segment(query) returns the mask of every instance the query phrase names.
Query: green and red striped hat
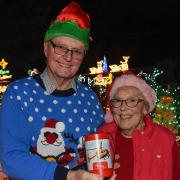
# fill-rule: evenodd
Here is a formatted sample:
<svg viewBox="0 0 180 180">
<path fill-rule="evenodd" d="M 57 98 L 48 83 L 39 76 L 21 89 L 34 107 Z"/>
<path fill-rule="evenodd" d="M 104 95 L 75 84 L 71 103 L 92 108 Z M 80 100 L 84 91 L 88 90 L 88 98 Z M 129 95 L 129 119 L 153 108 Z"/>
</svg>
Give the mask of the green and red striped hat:
<svg viewBox="0 0 180 180">
<path fill-rule="evenodd" d="M 90 18 L 88 14 L 83 10 L 81 9 L 80 5 L 76 2 L 72 2 L 66 6 L 60 13 L 57 17 L 55 21 L 51 24 L 45 34 L 45 36 L 44 41 L 48 41 L 58 36 L 65 36 L 73 38 L 78 40 L 82 42 L 85 46 L 87 48 L 89 47 L 90 31 Z"/>
</svg>

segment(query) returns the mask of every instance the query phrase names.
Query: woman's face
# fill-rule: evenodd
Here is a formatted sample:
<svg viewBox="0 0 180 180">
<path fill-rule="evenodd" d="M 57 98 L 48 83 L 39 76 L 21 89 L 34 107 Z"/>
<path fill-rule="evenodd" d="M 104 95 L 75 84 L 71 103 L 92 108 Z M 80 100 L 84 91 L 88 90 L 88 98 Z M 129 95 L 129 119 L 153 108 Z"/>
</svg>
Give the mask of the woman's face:
<svg viewBox="0 0 180 180">
<path fill-rule="evenodd" d="M 145 116 L 148 112 L 147 113 L 147 108 L 145 105 L 145 99 L 140 90 L 132 86 L 123 86 L 125 87 L 118 88 L 113 99 L 114 99 L 114 105 L 115 105 L 116 102 L 120 102 L 119 105 L 113 106 L 113 100 L 112 103 L 112 111 L 114 119 L 117 125 L 121 130 L 121 132 L 125 134 L 126 135 L 131 136 L 134 130 L 138 129 L 142 129 L 144 125 L 144 114 Z M 124 101 L 122 100 L 126 100 L 126 102 Z"/>
</svg>

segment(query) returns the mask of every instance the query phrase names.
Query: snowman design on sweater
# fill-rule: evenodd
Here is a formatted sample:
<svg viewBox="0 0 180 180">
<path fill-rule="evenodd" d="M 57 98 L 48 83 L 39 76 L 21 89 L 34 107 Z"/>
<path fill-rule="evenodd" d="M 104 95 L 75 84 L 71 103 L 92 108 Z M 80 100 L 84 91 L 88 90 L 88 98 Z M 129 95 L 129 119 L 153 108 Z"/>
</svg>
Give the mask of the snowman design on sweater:
<svg viewBox="0 0 180 180">
<path fill-rule="evenodd" d="M 37 148 L 33 148 L 36 149 L 36 153 L 43 158 L 49 161 L 54 161 L 58 163 L 59 165 L 67 167 L 68 163 L 69 163 L 73 160 L 75 156 L 75 152 L 74 149 L 66 147 L 65 144 L 62 134 L 64 132 L 65 128 L 65 126 L 63 122 L 58 122 L 58 121 L 54 119 L 50 119 L 46 121 L 45 125 L 41 130 L 40 134 L 38 138 L 37 144 Z"/>
</svg>

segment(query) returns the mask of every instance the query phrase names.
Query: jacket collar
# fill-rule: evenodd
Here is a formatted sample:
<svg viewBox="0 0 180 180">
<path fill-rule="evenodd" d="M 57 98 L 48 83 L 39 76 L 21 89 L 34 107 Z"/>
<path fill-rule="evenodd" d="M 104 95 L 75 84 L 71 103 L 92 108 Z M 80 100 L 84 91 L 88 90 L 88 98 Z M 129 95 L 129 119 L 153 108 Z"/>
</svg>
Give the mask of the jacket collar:
<svg viewBox="0 0 180 180">
<path fill-rule="evenodd" d="M 140 134 L 145 136 L 145 137 L 149 139 L 152 135 L 153 131 L 153 124 L 154 126 L 152 119 L 150 115 L 147 115 L 143 118 L 145 118 L 145 126 L 143 130 L 137 130 L 133 132 L 133 137 Z"/>
</svg>

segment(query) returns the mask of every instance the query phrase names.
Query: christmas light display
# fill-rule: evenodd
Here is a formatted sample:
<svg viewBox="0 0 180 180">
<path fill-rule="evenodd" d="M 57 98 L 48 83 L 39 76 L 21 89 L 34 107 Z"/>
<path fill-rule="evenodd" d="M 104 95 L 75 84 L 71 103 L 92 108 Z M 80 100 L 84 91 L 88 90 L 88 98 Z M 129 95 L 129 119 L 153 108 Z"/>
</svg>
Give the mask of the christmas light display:
<svg viewBox="0 0 180 180">
<path fill-rule="evenodd" d="M 177 139 L 179 140 L 180 136 L 179 137 L 180 133 L 180 87 L 179 85 L 173 86 L 167 85 L 167 89 L 163 88 L 162 86 L 157 83 L 157 77 L 163 74 L 164 73 L 163 71 L 156 68 L 154 68 L 152 74 L 148 74 L 143 72 L 140 72 L 138 75 L 142 77 L 148 82 L 151 84 L 151 85 L 155 90 L 157 94 L 157 104 L 155 109 L 152 113 L 151 115 L 152 115 L 155 122 L 164 126 L 168 128 L 177 135 Z"/>
<path fill-rule="evenodd" d="M 103 72 L 106 73 L 109 71 L 107 60 L 107 59 L 104 55 L 103 66 Z"/>
<path fill-rule="evenodd" d="M 28 71 L 28 75 L 31 76 L 39 74 L 39 72 L 35 67 L 33 70 L 29 69 Z"/>
<path fill-rule="evenodd" d="M 90 74 L 92 74 L 107 73 L 109 70 L 110 67 L 110 72 L 114 73 L 115 72 L 125 71 L 129 69 L 128 62 L 128 61 L 130 57 L 131 56 L 124 56 L 122 57 L 123 59 L 124 60 L 120 61 L 120 65 L 115 64 L 111 65 L 109 65 L 109 69 L 107 63 L 107 59 L 104 55 L 104 59 L 99 61 L 97 61 L 97 67 L 93 67 L 89 68 L 90 72 Z"/>
<path fill-rule="evenodd" d="M 102 67 L 103 63 L 103 60 L 99 61 L 97 61 L 97 67 L 93 67 L 89 68 L 90 72 L 90 74 L 96 74 L 103 73 L 103 65 Z"/>
<path fill-rule="evenodd" d="M 113 79 L 113 75 L 111 74 L 118 72 L 122 72 L 126 70 L 129 70 L 128 61 L 130 57 L 131 56 L 125 56 L 121 57 L 124 59 L 121 61 L 120 60 L 120 65 L 113 64 L 108 66 L 108 62 L 106 57 L 104 56 L 103 60 L 97 61 L 97 67 L 89 67 L 90 73 L 85 76 L 84 76 L 80 74 L 77 78 L 80 82 L 86 83 L 90 86 L 103 86 L 105 87 L 111 84 Z M 88 75 L 96 75 L 93 78 Z"/>
<path fill-rule="evenodd" d="M 122 72 L 129 69 L 128 62 L 130 56 L 124 56 L 122 57 L 122 61 L 120 61 L 120 65 L 115 64 L 111 65 L 108 66 L 108 60 L 105 55 L 103 59 L 104 60 L 97 61 L 97 67 L 93 67 L 89 68 L 90 72 L 89 74 L 84 75 L 80 74 L 77 78 L 80 82 L 87 84 L 89 86 L 94 88 L 94 89 L 97 93 L 103 106 L 104 110 L 107 108 L 107 100 L 106 96 L 108 87 L 111 85 L 114 77 L 114 74 L 118 72 Z"/>
<path fill-rule="evenodd" d="M 5 69 L 7 67 L 8 63 L 8 61 L 7 63 L 3 57 L 0 62 L 1 69 L 0 70 L 0 98 L 1 100 L 2 96 L 6 89 L 12 77 L 12 75 L 11 75 L 9 70 Z"/>
<path fill-rule="evenodd" d="M 98 74 L 94 79 L 94 85 L 103 86 L 107 86 L 109 83 L 109 86 L 112 82 L 112 73 L 109 73 L 108 76 L 103 76 L 103 74 Z"/>
<path fill-rule="evenodd" d="M 123 56 L 122 59 L 123 57 L 123 61 L 120 61 L 120 65 L 118 65 L 114 64 L 109 66 L 111 70 L 109 71 L 112 72 L 116 72 L 125 71 L 129 69 L 128 65 L 128 61 L 130 57 L 131 56 Z"/>
<path fill-rule="evenodd" d="M 1 69 L 5 69 L 8 64 L 5 60 L 6 59 L 2 58 L 0 64 L 0 66 L 3 68 Z"/>
<path fill-rule="evenodd" d="M 178 134 L 178 128 L 177 130 L 176 126 L 178 122 L 177 120 L 176 122 L 176 108 L 173 103 L 174 99 L 172 97 L 168 96 L 162 96 L 156 106 L 156 108 L 154 114 L 154 121 L 167 127 L 168 128 L 176 134 Z"/>
</svg>

